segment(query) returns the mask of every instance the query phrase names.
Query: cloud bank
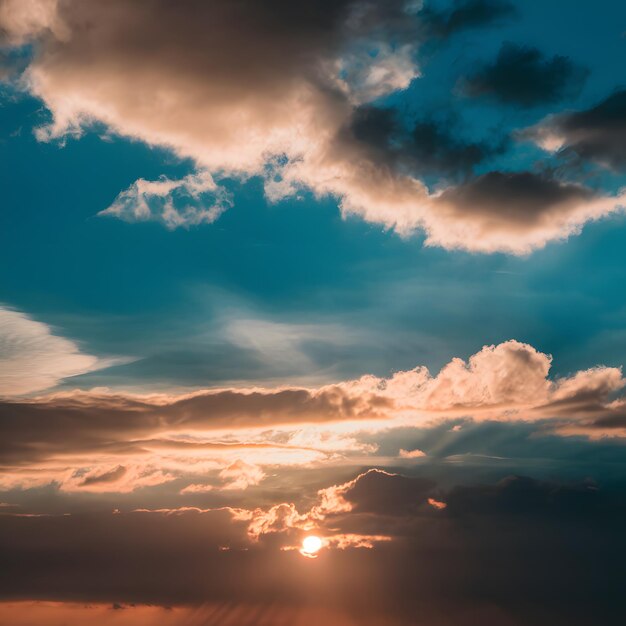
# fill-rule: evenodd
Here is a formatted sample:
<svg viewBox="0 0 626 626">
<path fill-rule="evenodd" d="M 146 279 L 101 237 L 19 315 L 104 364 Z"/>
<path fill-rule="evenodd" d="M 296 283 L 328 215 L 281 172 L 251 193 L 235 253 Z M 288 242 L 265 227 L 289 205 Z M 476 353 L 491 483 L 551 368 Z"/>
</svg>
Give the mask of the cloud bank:
<svg viewBox="0 0 626 626">
<path fill-rule="evenodd" d="M 352 626 L 356 624 L 414 625 L 416 614 L 435 626 L 467 625 L 479 623 L 519 626 L 524 623 L 585 625 L 596 619 L 611 624 L 621 605 L 619 579 L 624 557 L 623 526 L 626 513 L 623 500 L 617 492 L 586 483 L 566 484 L 512 475 L 494 484 L 457 485 L 446 489 L 432 481 L 371 469 L 344 483 L 329 486 L 318 493 L 315 504 L 301 513 L 289 502 L 255 510 L 236 508 L 203 509 L 191 508 L 88 513 L 60 516 L 0 515 L 0 544 L 4 559 L 0 597 L 7 599 L 35 599 L 114 604 L 118 608 L 141 604 L 175 607 L 178 617 L 189 606 L 191 624 L 314 624 L 324 610 L 331 626 Z M 323 538 L 324 546 L 314 563 L 293 549 L 311 528 Z M 107 616 L 93 609 L 93 618 L 107 624 Z M 156 616 L 142 623 L 163 623 L 164 616 Z M 336 495 L 331 507 L 328 493 Z"/>
<path fill-rule="evenodd" d="M 370 376 L 316 388 L 216 389 L 177 395 L 162 394 L 146 396 L 100 391 L 66 392 L 24 400 L 5 400 L 0 403 L 0 484 L 4 489 L 29 488 L 51 484 L 66 492 L 127 492 L 172 482 L 182 494 L 248 490 L 261 484 L 273 468 L 328 466 L 358 458 L 375 459 L 378 448 L 375 435 L 396 429 L 429 427 L 460 418 L 482 421 L 537 423 L 537 430 L 562 435 L 583 435 L 589 438 L 626 436 L 626 401 L 621 393 L 626 382 L 619 368 L 597 367 L 552 380 L 549 376 L 552 357 L 516 340 L 485 347 L 465 361 L 456 357 L 434 376 L 423 366 L 385 378 Z M 420 449 L 401 449 L 397 458 L 412 462 L 426 457 Z"/>
</svg>

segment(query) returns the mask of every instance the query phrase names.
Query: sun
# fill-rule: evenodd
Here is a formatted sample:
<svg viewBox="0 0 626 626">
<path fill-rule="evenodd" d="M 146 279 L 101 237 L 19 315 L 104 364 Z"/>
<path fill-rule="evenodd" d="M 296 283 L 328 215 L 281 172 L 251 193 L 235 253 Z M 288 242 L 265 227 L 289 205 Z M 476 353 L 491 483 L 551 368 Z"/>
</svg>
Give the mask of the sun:
<svg viewBox="0 0 626 626">
<path fill-rule="evenodd" d="M 304 556 L 310 558 L 316 558 L 318 553 L 323 546 L 323 543 L 320 537 L 313 535 L 309 535 L 304 538 L 302 542 L 302 546 L 299 552 Z"/>
</svg>

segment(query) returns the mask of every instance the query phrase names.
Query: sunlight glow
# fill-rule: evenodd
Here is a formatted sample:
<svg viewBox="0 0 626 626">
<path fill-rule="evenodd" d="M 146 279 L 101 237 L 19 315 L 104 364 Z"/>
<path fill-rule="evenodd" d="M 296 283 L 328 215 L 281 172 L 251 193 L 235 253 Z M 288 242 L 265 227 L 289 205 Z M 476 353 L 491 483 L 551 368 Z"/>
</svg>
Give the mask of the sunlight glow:
<svg viewBox="0 0 626 626">
<path fill-rule="evenodd" d="M 311 535 L 304 538 L 302 542 L 302 546 L 300 552 L 304 556 L 311 558 L 316 558 L 318 553 L 323 546 L 323 541 L 317 536 Z"/>
</svg>

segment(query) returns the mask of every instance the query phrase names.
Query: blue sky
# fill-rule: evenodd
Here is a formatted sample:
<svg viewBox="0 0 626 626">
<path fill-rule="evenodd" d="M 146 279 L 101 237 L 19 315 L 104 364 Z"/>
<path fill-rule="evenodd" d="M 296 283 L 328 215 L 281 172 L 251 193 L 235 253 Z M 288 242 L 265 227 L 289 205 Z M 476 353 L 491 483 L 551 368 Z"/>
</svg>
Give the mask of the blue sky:
<svg viewBox="0 0 626 626">
<path fill-rule="evenodd" d="M 136 376 L 138 387 L 152 382 L 197 386 L 228 380 L 261 380 L 266 376 L 252 355 L 238 359 L 242 371 L 222 370 L 222 361 L 233 349 L 215 321 L 227 315 L 279 325 L 308 324 L 343 328 L 360 336 L 354 342 L 348 337 L 321 357 L 312 345 L 312 363 L 297 375 L 338 379 L 369 373 L 383 375 L 421 363 L 436 369 L 456 355 L 467 356 L 483 345 L 516 338 L 558 355 L 557 372 L 564 373 L 597 364 L 620 365 L 624 351 L 623 312 L 626 296 L 618 287 L 624 280 L 624 218 L 619 215 L 585 227 L 582 234 L 520 258 L 499 253 L 485 255 L 426 248 L 420 235 L 404 237 L 356 218 L 342 219 L 332 198 L 317 199 L 305 192 L 301 198 L 272 204 L 265 199 L 259 180 L 233 184 L 235 205 L 212 224 L 171 231 L 156 223 L 130 224 L 96 215 L 137 178 L 180 177 L 193 167 L 164 150 L 93 132 L 58 143 L 38 143 L 31 131 L 48 115 L 38 100 L 6 90 L 2 109 L 4 192 L 2 220 L 2 300 L 5 305 L 23 310 L 78 341 L 87 351 L 139 358 L 134 364 L 72 379 L 70 385 L 91 386 Z M 431 67 L 438 70 L 436 56 L 412 89 L 429 80 Z M 468 111 L 482 125 L 487 111 Z M 179 352 L 175 364 L 170 362 L 172 350 Z M 501 166 L 514 167 L 504 155 Z M 462 99 L 456 106 L 467 116 Z"/>
</svg>

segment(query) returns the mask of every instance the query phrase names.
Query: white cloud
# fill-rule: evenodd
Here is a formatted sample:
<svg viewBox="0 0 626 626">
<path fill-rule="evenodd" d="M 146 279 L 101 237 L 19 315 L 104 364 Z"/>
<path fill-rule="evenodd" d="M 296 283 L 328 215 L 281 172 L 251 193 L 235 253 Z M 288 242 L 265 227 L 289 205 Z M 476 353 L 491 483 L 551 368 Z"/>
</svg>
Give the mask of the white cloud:
<svg viewBox="0 0 626 626">
<path fill-rule="evenodd" d="M 76 343 L 68 339 L 55 335 L 48 325 L 34 320 L 20 312 L 0 306 L 0 395 L 18 395 L 47 389 L 53 387 L 66 378 L 86 373 L 110 365 L 96 357 L 82 352 Z"/>
<path fill-rule="evenodd" d="M 100 216 L 113 216 L 128 222 L 157 221 L 162 223 L 170 229 L 214 222 L 226 210 L 232 205 L 231 196 L 226 190 L 218 186 L 211 175 L 204 170 L 195 174 L 191 174 L 179 180 L 171 180 L 164 177 L 157 181 L 138 180 L 126 190 L 120 193 L 111 206 L 99 213 Z"/>
</svg>

